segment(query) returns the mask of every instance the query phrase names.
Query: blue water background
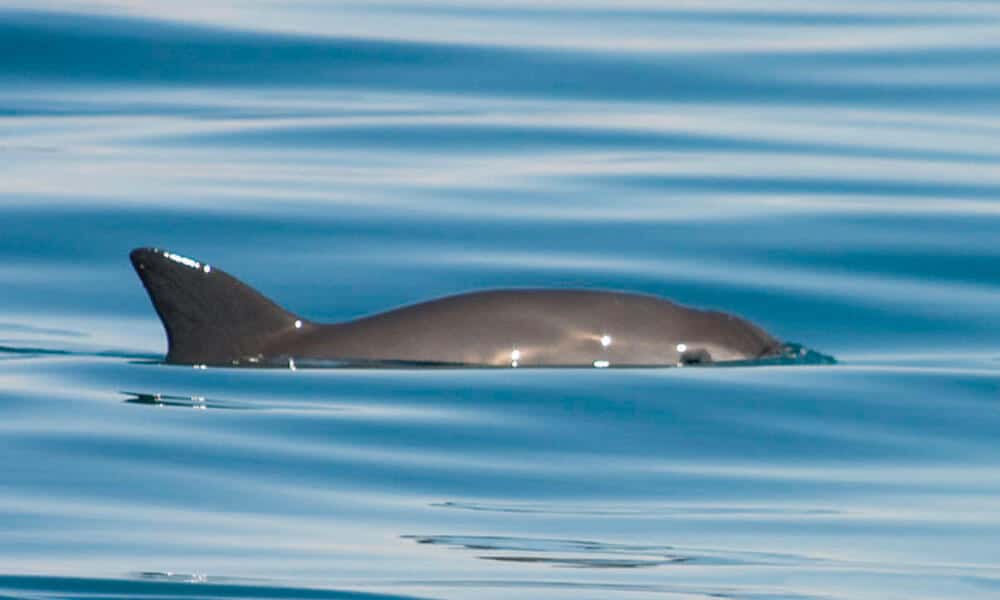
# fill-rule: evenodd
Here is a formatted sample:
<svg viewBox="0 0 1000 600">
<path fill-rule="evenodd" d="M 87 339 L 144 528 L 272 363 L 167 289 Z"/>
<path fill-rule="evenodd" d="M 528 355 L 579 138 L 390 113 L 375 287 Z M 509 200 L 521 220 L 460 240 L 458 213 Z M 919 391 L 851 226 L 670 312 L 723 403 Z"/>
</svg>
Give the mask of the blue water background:
<svg viewBox="0 0 1000 600">
<path fill-rule="evenodd" d="M 25 598 L 346 598 L 369 594 L 434 598 L 979 599 L 1000 594 L 1000 4 L 973 2 L 504 2 L 79 2 L 2 2 L 0 34 L 0 596 Z M 646 292 L 743 315 L 779 336 L 837 356 L 838 366 L 622 370 L 201 370 L 161 365 L 165 335 L 126 257 L 132 247 L 166 247 L 228 270 L 303 317 L 338 321 L 444 294 L 503 286 L 592 287 Z"/>
</svg>

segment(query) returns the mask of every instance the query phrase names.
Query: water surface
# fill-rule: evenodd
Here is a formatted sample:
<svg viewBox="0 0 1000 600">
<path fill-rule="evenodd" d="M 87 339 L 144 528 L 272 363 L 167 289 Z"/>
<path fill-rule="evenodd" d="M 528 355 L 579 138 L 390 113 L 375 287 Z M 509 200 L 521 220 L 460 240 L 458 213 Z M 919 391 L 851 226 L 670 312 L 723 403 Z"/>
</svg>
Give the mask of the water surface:
<svg viewBox="0 0 1000 600">
<path fill-rule="evenodd" d="M 23 598 L 709 598 L 994 598 L 1000 591 L 1000 245 L 1000 118 L 1000 8 L 988 2 L 834 2 L 450 2 L 14 2 L 0 10 L 0 595 Z M 168 248 L 227 269 L 299 315 L 318 320 L 346 319 L 441 295 L 489 287 L 591 287 L 650 293 L 746 316 L 775 334 L 837 356 L 837 366 L 630 370 L 196 369 L 161 365 L 166 339 L 126 255 L 138 245 Z"/>
</svg>

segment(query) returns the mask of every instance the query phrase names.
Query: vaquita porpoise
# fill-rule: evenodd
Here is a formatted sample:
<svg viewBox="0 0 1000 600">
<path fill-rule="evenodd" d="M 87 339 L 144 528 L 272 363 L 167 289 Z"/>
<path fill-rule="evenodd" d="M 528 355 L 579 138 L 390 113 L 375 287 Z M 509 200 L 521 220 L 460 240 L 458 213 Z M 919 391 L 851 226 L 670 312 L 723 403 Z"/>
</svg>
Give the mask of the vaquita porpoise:
<svg viewBox="0 0 1000 600">
<path fill-rule="evenodd" d="M 239 280 L 209 264 L 160 249 L 142 248 L 131 251 L 131 260 L 165 328 L 168 341 L 167 363 L 220 366 L 283 366 L 308 365 L 518 367 L 639 367 L 790 362 L 827 363 L 833 359 L 794 344 L 785 344 L 745 319 L 723 312 L 692 309 L 655 296 L 613 291 L 566 289 L 502 289 L 471 292 L 435 299 L 341 323 L 315 323 L 289 312 Z"/>
</svg>

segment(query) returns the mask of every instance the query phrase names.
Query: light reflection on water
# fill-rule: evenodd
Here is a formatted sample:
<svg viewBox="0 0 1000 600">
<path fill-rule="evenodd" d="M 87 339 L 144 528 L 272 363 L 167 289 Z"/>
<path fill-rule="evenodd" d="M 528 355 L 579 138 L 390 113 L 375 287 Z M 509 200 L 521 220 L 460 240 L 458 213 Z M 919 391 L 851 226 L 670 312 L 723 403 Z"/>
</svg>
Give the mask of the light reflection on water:
<svg viewBox="0 0 1000 600">
<path fill-rule="evenodd" d="M 998 217 L 998 7 L 980 2 L 582 3 L 476 2 L 274 3 L 12 2 L 0 10 L 0 394 L 0 594 L 18 597 L 366 597 L 364 593 L 445 598 L 477 597 L 991 598 L 1000 590 L 997 449 L 1000 349 Z M 164 335 L 126 256 L 138 246 L 162 246 L 233 272 L 305 319 L 338 321 L 437 296 L 487 287 L 588 287 L 648 293 L 740 314 L 780 336 L 838 356 L 839 366 L 648 370 L 195 369 L 163 367 Z"/>
</svg>

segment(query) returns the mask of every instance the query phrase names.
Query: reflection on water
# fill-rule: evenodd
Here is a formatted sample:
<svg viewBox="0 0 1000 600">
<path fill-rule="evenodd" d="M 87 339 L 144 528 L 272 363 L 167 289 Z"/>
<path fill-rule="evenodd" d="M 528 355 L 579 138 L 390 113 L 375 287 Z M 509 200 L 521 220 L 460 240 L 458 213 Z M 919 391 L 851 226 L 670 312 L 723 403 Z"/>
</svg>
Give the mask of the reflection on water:
<svg viewBox="0 0 1000 600">
<path fill-rule="evenodd" d="M 1000 182 L 998 134 L 1000 6 L 979 2 L 602 2 L 559 3 L 413 0 L 358 2 L 90 2 L 7 0 L 0 7 L 0 222 L 0 595 L 13 597 L 510 598 L 994 598 L 998 593 L 1000 376 Z M 743 316 L 783 339 L 799 340 L 838 358 L 808 352 L 750 368 L 494 370 L 295 362 L 296 369 L 196 369 L 163 365 L 165 335 L 127 261 L 131 247 L 165 246 L 218 261 L 293 312 L 324 322 L 346 320 L 426 299 L 487 287 L 596 288 L 647 293 Z"/>
<path fill-rule="evenodd" d="M 690 517 L 698 517 L 709 516 L 716 517 L 728 515 L 741 516 L 753 516 L 761 518 L 771 515 L 788 517 L 796 515 L 810 516 L 833 515 L 843 512 L 834 509 L 824 508 L 798 509 L 786 505 L 780 508 L 744 506 L 715 506 L 709 505 L 683 506 L 554 506 L 517 504 L 513 505 L 496 505 L 468 502 L 448 501 L 430 504 L 436 507 L 465 510 L 512 513 L 543 514 L 592 516 L 632 516 L 683 515 Z"/>
<path fill-rule="evenodd" d="M 678 548 L 671 546 L 648 546 L 606 543 L 593 541 L 521 538 L 482 536 L 423 536 L 403 535 L 403 539 L 411 539 L 420 544 L 437 544 L 491 554 L 479 555 L 481 559 L 508 562 L 537 563 L 547 565 L 586 568 L 636 568 L 688 564 L 721 566 L 726 565 L 800 565 L 830 562 L 802 556 L 732 551 Z"/>
<path fill-rule="evenodd" d="M 181 407 L 201 410 L 210 409 L 248 409 L 252 407 L 236 403 L 211 400 L 201 396 L 184 396 L 128 392 L 121 392 L 129 397 L 122 401 L 126 403 L 162 407 Z"/>
</svg>

